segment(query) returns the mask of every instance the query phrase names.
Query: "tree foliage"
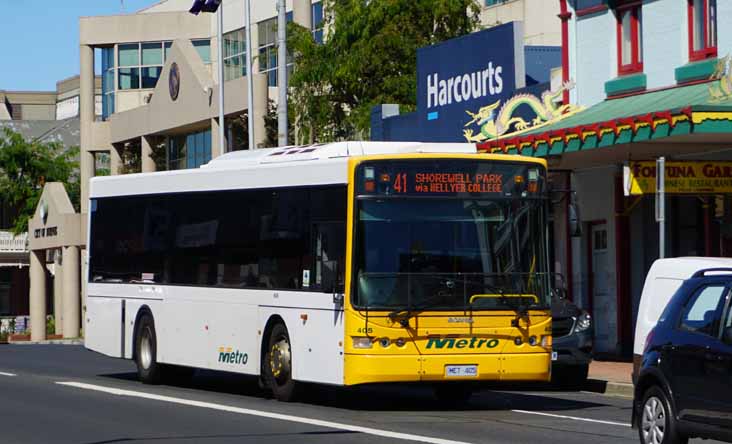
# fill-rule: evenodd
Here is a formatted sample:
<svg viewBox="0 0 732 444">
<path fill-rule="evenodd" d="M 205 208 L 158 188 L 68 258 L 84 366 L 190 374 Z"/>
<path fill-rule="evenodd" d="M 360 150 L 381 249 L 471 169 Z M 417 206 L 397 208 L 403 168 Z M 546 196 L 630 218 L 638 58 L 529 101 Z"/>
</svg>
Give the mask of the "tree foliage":
<svg viewBox="0 0 732 444">
<path fill-rule="evenodd" d="M 78 172 L 78 162 L 79 150 L 77 146 L 67 149 L 61 144 L 54 142 L 46 143 L 26 140 L 19 134 L 6 127 L 0 139 L 0 200 L 4 201 L 16 216 L 12 231 L 17 234 L 27 231 L 29 219 L 33 216 L 46 182 L 63 182 L 74 207 L 78 212 L 80 199 L 80 184 Z"/>
<path fill-rule="evenodd" d="M 288 28 L 288 47 L 293 54 L 295 68 L 290 80 L 291 96 L 296 123 L 300 130 L 299 142 L 306 141 L 328 142 L 367 135 L 372 107 L 384 103 L 398 103 L 412 111 L 416 106 L 416 49 L 472 32 L 478 25 L 479 5 L 473 0 L 324 0 L 326 38 L 324 44 L 316 44 L 309 30 L 291 23 Z"/>
</svg>

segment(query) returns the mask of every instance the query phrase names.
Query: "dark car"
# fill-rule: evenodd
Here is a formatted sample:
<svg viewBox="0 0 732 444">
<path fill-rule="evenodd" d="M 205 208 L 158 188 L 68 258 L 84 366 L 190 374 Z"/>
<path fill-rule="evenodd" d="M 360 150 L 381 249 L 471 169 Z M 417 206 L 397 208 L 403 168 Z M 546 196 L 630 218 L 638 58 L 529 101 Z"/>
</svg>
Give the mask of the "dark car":
<svg viewBox="0 0 732 444">
<path fill-rule="evenodd" d="M 567 387 L 581 388 L 587 379 L 589 366 L 592 359 L 593 337 L 594 333 L 591 316 L 564 297 L 555 297 L 552 302 L 552 329 L 553 343 L 552 366 L 552 382 Z"/>
<path fill-rule="evenodd" d="M 686 280 L 672 297 L 646 341 L 641 361 L 633 376 L 635 388 L 632 422 L 638 429 L 641 443 L 686 443 L 691 436 L 732 441 L 732 292 L 732 269 L 700 270 Z"/>
</svg>

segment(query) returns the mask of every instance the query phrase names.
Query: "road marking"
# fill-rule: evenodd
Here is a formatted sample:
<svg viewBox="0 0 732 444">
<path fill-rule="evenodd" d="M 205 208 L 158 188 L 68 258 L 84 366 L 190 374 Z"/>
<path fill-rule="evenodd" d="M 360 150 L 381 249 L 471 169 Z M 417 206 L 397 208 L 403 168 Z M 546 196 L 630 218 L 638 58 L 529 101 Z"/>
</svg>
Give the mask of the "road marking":
<svg viewBox="0 0 732 444">
<path fill-rule="evenodd" d="M 309 418 L 230 406 L 160 395 L 137 391 L 127 390 L 91 384 L 75 382 L 56 382 L 56 384 L 89 390 L 93 390 L 120 396 L 127 396 L 160 401 L 239 414 L 261 417 L 328 428 L 348 431 L 389 438 L 434 444 L 469 444 L 471 443 L 397 432 Z"/>
<path fill-rule="evenodd" d="M 552 417 L 558 418 L 574 420 L 579 421 L 596 423 L 626 427 L 630 427 L 630 424 L 611 421 L 590 419 L 571 416 L 552 414 L 540 412 L 520 410 L 512 410 L 512 412 L 527 414 Z"/>
<path fill-rule="evenodd" d="M 14 377 L 18 375 L 12 373 L 0 372 L 0 375 L 3 376 Z"/>
</svg>

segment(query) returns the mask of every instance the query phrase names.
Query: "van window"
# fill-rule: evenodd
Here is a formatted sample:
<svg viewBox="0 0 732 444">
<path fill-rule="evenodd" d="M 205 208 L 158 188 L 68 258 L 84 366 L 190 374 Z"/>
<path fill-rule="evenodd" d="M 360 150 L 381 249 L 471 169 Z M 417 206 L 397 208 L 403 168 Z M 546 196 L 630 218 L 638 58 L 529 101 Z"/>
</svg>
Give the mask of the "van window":
<svg viewBox="0 0 732 444">
<path fill-rule="evenodd" d="M 704 334 L 714 337 L 717 337 L 719 329 L 720 309 L 727 291 L 725 286 L 721 285 L 711 285 L 700 288 L 687 303 L 683 310 L 680 322 L 680 329 L 682 330 Z"/>
</svg>

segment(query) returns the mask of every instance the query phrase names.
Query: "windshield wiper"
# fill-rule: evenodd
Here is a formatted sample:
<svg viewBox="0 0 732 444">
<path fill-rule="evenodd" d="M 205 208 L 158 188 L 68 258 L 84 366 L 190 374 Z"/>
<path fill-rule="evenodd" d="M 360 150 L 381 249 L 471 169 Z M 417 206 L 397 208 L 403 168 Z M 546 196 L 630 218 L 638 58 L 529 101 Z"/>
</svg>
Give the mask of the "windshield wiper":
<svg viewBox="0 0 732 444">
<path fill-rule="evenodd" d="M 417 305 L 411 305 L 406 308 L 394 310 L 387 315 L 393 322 L 398 319 L 401 326 L 405 328 L 409 326 L 409 320 L 418 312 L 427 309 L 435 301 L 444 298 L 446 294 L 437 294 L 425 300 L 421 301 L 421 303 Z"/>
</svg>

